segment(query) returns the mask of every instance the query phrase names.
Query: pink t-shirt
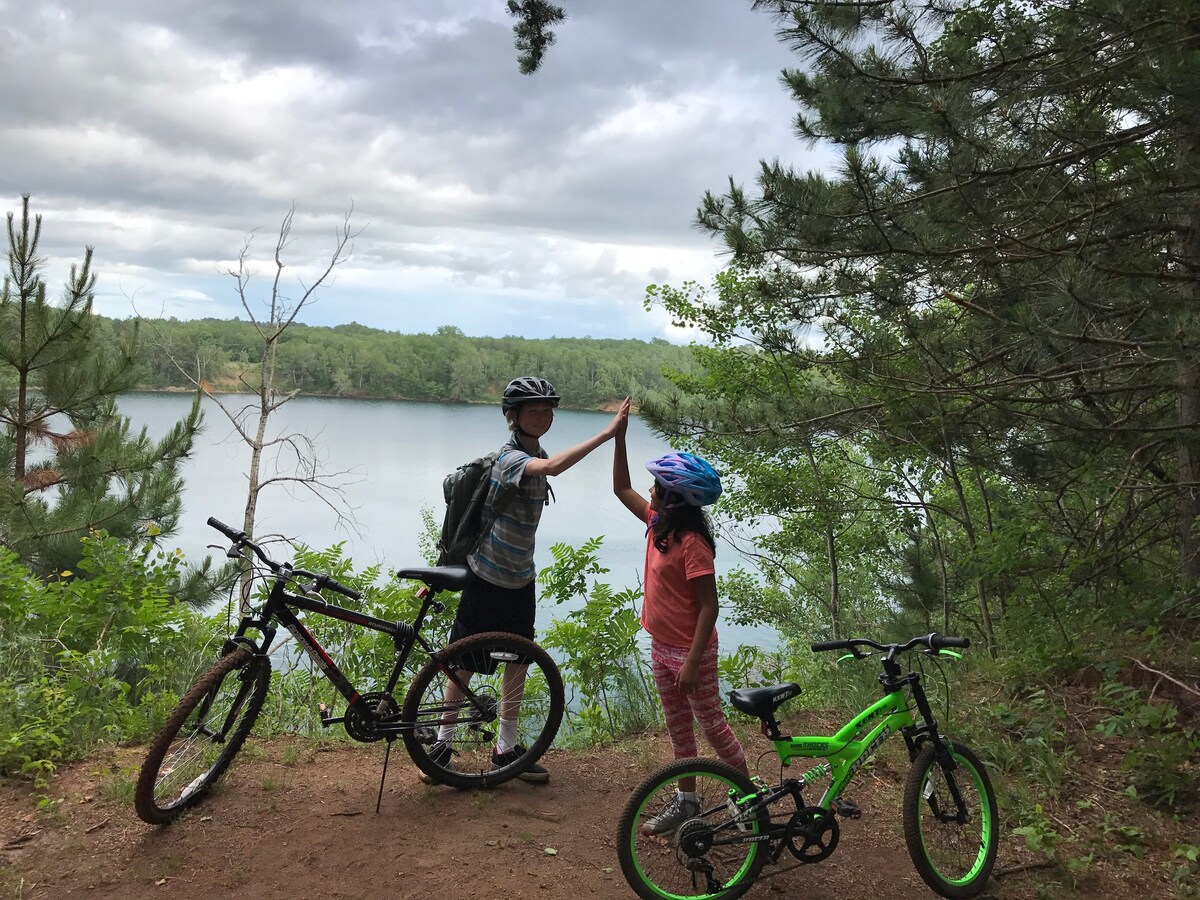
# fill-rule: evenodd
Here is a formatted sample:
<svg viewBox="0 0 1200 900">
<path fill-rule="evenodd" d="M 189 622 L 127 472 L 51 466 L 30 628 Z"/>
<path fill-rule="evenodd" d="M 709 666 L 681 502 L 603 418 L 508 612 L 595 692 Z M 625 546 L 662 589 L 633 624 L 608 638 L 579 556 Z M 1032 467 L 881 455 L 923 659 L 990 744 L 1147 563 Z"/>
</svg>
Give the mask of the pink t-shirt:
<svg viewBox="0 0 1200 900">
<path fill-rule="evenodd" d="M 671 536 L 666 553 L 660 553 L 654 545 L 654 533 L 647 534 L 647 545 L 644 576 L 645 595 L 640 622 L 655 641 L 678 648 L 691 648 L 700 609 L 689 579 L 715 574 L 714 552 L 701 535 L 692 532 Z M 711 639 L 716 640 L 716 628 Z M 648 508 L 647 517 L 653 514 Z"/>
</svg>

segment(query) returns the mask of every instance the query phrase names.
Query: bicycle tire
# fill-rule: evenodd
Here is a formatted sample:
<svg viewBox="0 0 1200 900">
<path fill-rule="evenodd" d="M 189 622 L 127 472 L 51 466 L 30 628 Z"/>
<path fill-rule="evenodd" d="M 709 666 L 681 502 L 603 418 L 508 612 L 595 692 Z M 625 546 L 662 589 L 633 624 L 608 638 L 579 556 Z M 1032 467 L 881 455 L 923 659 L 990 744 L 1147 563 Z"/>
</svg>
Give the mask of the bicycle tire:
<svg viewBox="0 0 1200 900">
<path fill-rule="evenodd" d="M 687 758 L 665 765 L 645 778 L 627 801 L 617 827 L 618 858 L 625 879 L 642 900 L 679 900 L 731 900 L 742 895 L 753 885 L 768 858 L 768 842 L 761 840 L 711 846 L 702 853 L 688 854 L 689 836 L 736 836 L 740 831 L 750 836 L 766 833 L 771 819 L 766 808 L 739 817 L 728 803 L 731 791 L 742 797 L 758 790 L 744 774 L 718 759 Z M 677 781 L 683 777 L 696 777 L 696 793 L 702 797 L 698 814 L 668 833 L 650 834 L 645 830 L 656 813 L 660 813 L 675 797 Z M 711 870 L 705 875 L 701 871 L 706 865 Z"/>
<path fill-rule="evenodd" d="M 270 660 L 241 645 L 221 658 L 186 692 L 150 746 L 140 771 L 135 790 L 135 806 L 138 816 L 147 823 L 159 825 L 172 823 L 185 810 L 199 803 L 223 774 L 239 751 L 262 709 L 270 684 Z"/>
<path fill-rule="evenodd" d="M 913 761 L 904 787 L 903 818 L 906 844 L 917 871 L 932 890 L 946 898 L 968 898 L 978 896 L 985 888 L 997 855 L 999 819 L 993 789 L 986 771 L 976 754 L 964 745 L 954 741 L 946 742 L 957 764 L 952 772 L 946 772 L 937 758 L 937 746 L 927 743 Z M 967 822 L 950 821 L 947 817 L 956 807 L 948 785 L 948 778 L 958 787 L 966 808 Z"/>
<path fill-rule="evenodd" d="M 413 726 L 402 733 L 406 748 L 414 763 L 434 781 L 461 789 L 495 786 L 520 775 L 536 762 L 550 746 L 556 735 L 565 709 L 565 693 L 560 672 L 550 655 L 530 639 L 502 632 L 486 632 L 462 638 L 434 655 L 415 677 L 403 702 L 402 721 Z M 518 743 L 526 751 L 502 765 L 493 765 L 493 752 L 499 729 L 499 712 L 503 701 L 504 675 L 509 665 L 528 665 L 519 708 Z M 462 669 L 474 671 L 469 685 L 479 704 L 466 700 L 458 704 L 454 722 L 447 722 L 446 690 L 449 671 Z M 445 757 L 438 744 L 448 747 L 450 751 Z M 443 726 L 451 731 L 443 736 Z"/>
</svg>

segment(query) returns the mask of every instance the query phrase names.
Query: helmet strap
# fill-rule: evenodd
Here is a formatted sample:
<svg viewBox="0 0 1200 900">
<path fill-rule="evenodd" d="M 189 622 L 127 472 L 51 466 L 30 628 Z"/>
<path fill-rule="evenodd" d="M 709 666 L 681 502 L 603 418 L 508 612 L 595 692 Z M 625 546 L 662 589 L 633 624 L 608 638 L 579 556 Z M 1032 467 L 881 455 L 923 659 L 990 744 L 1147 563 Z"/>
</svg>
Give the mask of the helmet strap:
<svg viewBox="0 0 1200 900">
<path fill-rule="evenodd" d="M 520 447 L 527 452 L 531 449 L 526 446 L 527 442 L 526 439 L 534 444 L 533 450 L 540 449 L 540 441 L 536 437 L 521 429 L 518 418 L 512 433 L 514 434 Z"/>
</svg>

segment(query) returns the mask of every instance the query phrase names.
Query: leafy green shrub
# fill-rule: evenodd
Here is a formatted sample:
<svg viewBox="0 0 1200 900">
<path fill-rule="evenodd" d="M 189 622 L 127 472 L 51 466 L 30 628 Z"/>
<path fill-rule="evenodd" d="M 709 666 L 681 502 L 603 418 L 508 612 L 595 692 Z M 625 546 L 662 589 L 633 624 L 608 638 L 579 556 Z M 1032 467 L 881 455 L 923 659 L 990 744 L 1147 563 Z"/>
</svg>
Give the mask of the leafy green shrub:
<svg viewBox="0 0 1200 900">
<path fill-rule="evenodd" d="M 565 682 L 578 693 L 568 711 L 568 731 L 577 742 L 587 744 L 645 729 L 659 721 L 658 699 L 637 642 L 640 625 L 635 602 L 642 593 L 634 588 L 617 591 L 594 578 L 609 572 L 599 564 L 597 554 L 603 538 L 592 538 L 577 549 L 558 543 L 551 548 L 555 563 L 539 572 L 544 595 L 560 605 L 579 597 L 587 600 L 584 606 L 551 623 L 542 642 L 561 662 Z"/>
<path fill-rule="evenodd" d="M 22 773 L 43 784 L 61 760 L 79 758 L 100 741 L 133 740 L 147 736 L 190 682 L 190 671 L 180 664 L 209 642 L 211 630 L 194 610 L 173 600 L 172 589 L 179 579 L 180 556 L 146 547 L 134 552 L 119 541 L 99 531 L 83 539 L 79 573 L 63 572 L 44 580 L 32 576 L 12 552 L 0 549 L 0 706 L 6 713 L 0 720 L 0 773 Z"/>
<path fill-rule="evenodd" d="M 1165 699 L 1150 699 L 1143 691 L 1120 682 L 1109 682 L 1100 691 L 1101 696 L 1115 711 L 1097 725 L 1097 732 L 1106 737 L 1119 736 L 1132 739 L 1133 743 L 1122 761 L 1123 768 L 1131 773 L 1131 785 L 1138 795 L 1152 805 L 1166 809 L 1200 801 L 1200 774 L 1194 762 L 1200 755 L 1200 733 L 1193 722 L 1181 720 L 1177 707 Z"/>
</svg>

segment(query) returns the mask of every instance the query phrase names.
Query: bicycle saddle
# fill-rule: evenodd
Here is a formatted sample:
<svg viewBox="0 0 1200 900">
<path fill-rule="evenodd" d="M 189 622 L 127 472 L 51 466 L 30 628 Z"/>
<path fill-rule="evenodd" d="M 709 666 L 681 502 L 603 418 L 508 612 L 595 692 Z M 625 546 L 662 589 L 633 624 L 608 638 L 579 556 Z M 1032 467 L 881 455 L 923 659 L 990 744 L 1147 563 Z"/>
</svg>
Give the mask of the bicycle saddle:
<svg viewBox="0 0 1200 900">
<path fill-rule="evenodd" d="M 444 566 L 440 567 L 420 567 L 400 569 L 395 572 L 395 576 L 400 579 L 413 580 L 418 580 L 426 584 L 435 591 L 460 591 L 466 586 L 468 570 L 466 566 Z"/>
<path fill-rule="evenodd" d="M 746 689 L 736 689 L 729 693 L 729 699 L 733 706 L 744 713 L 760 718 L 770 717 L 780 705 L 801 693 L 801 688 L 796 682 L 776 685 Z"/>
</svg>

